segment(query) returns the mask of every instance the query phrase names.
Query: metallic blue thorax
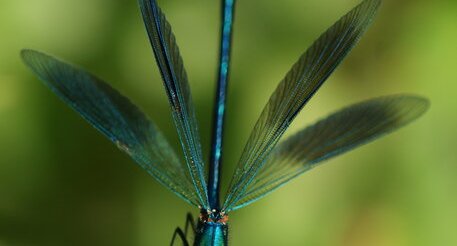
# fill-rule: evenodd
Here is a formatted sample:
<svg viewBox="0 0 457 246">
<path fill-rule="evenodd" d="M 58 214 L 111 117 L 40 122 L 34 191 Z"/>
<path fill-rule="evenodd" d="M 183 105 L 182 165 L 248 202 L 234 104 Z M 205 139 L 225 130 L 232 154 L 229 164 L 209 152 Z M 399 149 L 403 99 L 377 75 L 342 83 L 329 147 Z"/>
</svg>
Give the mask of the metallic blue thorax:
<svg viewBox="0 0 457 246">
<path fill-rule="evenodd" d="M 198 222 L 197 229 L 195 237 L 194 246 L 223 246 L 228 245 L 228 224 L 224 224 L 217 222 Z"/>
<path fill-rule="evenodd" d="M 223 246 L 228 245 L 228 226 L 227 222 L 228 220 L 228 216 L 220 213 L 210 213 L 202 212 L 198 221 L 195 235 L 194 246 Z"/>
</svg>

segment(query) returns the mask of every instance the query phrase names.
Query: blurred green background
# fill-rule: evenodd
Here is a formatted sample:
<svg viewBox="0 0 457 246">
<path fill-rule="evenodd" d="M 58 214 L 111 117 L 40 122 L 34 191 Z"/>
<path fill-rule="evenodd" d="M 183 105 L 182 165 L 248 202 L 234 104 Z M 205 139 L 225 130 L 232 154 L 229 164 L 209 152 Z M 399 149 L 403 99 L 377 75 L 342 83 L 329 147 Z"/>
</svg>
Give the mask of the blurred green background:
<svg viewBox="0 0 457 246">
<path fill-rule="evenodd" d="M 135 0 L 0 0 L 0 246 L 51 245 L 168 245 L 175 227 L 184 225 L 185 213 L 190 211 L 196 216 L 198 211 L 185 203 L 157 183 L 114 146 L 59 100 L 26 69 L 19 59 L 19 51 L 23 48 L 39 49 L 80 65 L 108 81 L 145 110 L 177 147 L 177 137 L 173 129 L 166 98 Z M 457 68 L 457 0 L 385 0 L 376 21 L 359 44 L 298 117 L 288 134 L 341 107 L 370 97 L 402 92 L 415 93 L 429 97 L 433 105 L 423 118 L 396 133 L 335 159 L 297 179 L 259 202 L 231 214 L 231 245 L 457 245 L 457 152 Z M 356 4 L 356 0 L 306 0 L 258 1 L 238 1 L 234 37 L 233 68 L 231 75 L 226 136 L 224 182 L 226 186 L 245 142 L 263 106 L 279 81 L 298 57 L 318 35 Z M 199 0 L 187 1 L 158 1 L 174 28 L 188 72 L 198 115 L 205 153 L 208 153 L 209 134 L 218 48 L 219 1 Z"/>
</svg>

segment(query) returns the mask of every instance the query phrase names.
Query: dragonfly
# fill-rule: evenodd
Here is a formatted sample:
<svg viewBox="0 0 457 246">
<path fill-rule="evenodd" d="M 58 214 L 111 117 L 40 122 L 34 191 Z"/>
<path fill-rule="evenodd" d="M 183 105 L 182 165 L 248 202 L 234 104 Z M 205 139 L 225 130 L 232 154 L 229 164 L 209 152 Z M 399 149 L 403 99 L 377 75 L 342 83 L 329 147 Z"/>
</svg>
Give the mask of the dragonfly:
<svg viewBox="0 0 457 246">
<path fill-rule="evenodd" d="M 235 0 L 222 0 L 222 14 L 218 72 L 209 163 L 204 162 L 194 106 L 183 60 L 170 24 L 155 0 L 139 0 L 142 16 L 168 99 L 174 124 L 178 134 L 182 157 L 177 154 L 157 126 L 131 101 L 101 79 L 80 68 L 41 52 L 27 49 L 21 51 L 22 60 L 55 94 L 128 155 L 157 181 L 185 201 L 199 209 L 198 219 L 194 220 L 189 212 L 184 230 L 179 227 L 174 231 L 171 244 L 180 243 L 184 245 L 228 245 L 229 225 L 229 214 L 258 200 L 297 177 L 327 160 L 360 146 L 406 125 L 424 114 L 429 107 L 429 102 L 425 97 L 409 94 L 394 94 L 366 100 L 335 112 L 285 139 L 281 138 L 298 114 L 360 39 L 371 23 L 381 4 L 381 0 L 364 0 L 333 24 L 302 54 L 273 92 L 260 115 L 248 139 L 230 182 L 225 198 L 221 201 L 220 190 L 225 114 L 230 65 Z"/>
</svg>

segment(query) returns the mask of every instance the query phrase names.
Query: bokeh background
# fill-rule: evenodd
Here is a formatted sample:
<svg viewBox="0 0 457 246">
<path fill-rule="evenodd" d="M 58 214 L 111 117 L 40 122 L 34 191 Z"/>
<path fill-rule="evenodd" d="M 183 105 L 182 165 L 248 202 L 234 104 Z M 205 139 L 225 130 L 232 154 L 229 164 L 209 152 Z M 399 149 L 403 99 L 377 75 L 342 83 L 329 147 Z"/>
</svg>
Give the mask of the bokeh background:
<svg viewBox="0 0 457 246">
<path fill-rule="evenodd" d="M 177 137 L 173 127 L 166 98 L 135 0 L 0 0 L 0 246 L 83 245 L 168 245 L 175 226 L 183 226 L 186 212 L 198 212 L 156 182 L 42 85 L 20 61 L 19 52 L 22 48 L 39 49 L 80 65 L 108 81 L 135 102 L 149 114 L 177 148 Z M 431 98 L 432 107 L 423 118 L 394 134 L 330 161 L 295 180 L 259 202 L 231 214 L 231 245 L 415 245 L 457 245 L 457 93 L 457 0 L 385 0 L 374 24 L 354 50 L 297 118 L 288 134 L 292 133 L 321 117 L 344 106 L 370 97 L 402 92 L 415 93 Z M 357 4 L 357 0 L 296 0 L 266 1 L 238 1 L 234 37 L 233 67 L 230 84 L 225 147 L 224 186 L 228 183 L 243 146 L 261 110 L 274 88 L 298 57 L 315 38 L 341 16 Z M 199 0 L 187 1 L 158 1 L 174 28 L 188 72 L 198 116 L 205 153 L 207 154 L 218 49 L 219 1 Z"/>
</svg>

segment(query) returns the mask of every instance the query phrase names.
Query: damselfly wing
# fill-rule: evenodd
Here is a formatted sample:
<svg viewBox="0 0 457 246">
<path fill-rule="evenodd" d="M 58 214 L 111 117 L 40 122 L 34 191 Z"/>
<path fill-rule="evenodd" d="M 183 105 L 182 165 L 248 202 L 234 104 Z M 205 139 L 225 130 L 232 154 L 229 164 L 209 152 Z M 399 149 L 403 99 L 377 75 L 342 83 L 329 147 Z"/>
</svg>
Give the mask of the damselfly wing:
<svg viewBox="0 0 457 246">
<path fill-rule="evenodd" d="M 31 69 L 53 92 L 148 172 L 152 177 L 189 203 L 200 209 L 200 215 L 196 221 L 188 214 L 184 231 L 177 227 L 173 236 L 172 245 L 179 240 L 183 245 L 228 245 L 228 213 L 254 202 L 301 174 L 330 158 L 343 153 L 402 127 L 422 115 L 430 105 L 426 99 L 412 95 L 391 95 L 364 101 L 336 112 L 280 142 L 282 135 L 300 111 L 336 68 L 365 32 L 380 6 L 380 0 L 365 0 L 345 15 L 318 38 L 293 66 L 273 93 L 262 112 L 245 147 L 232 179 L 223 204 L 219 205 L 219 194 L 225 100 L 228 80 L 234 7 L 235 0 L 223 0 L 223 15 L 221 29 L 221 45 L 214 117 L 213 139 L 209 166 L 205 167 L 192 98 L 183 61 L 170 25 L 155 0 L 139 0 L 142 15 L 169 101 L 172 115 L 182 148 L 184 164 L 178 157 L 158 128 L 132 102 L 106 83 L 83 69 L 37 51 L 23 50 L 21 54 L 24 61 Z M 195 235 L 189 240 L 190 230 Z"/>
</svg>

